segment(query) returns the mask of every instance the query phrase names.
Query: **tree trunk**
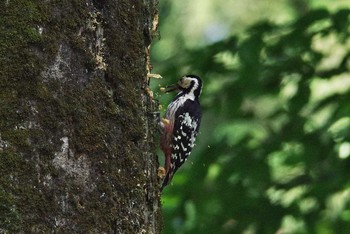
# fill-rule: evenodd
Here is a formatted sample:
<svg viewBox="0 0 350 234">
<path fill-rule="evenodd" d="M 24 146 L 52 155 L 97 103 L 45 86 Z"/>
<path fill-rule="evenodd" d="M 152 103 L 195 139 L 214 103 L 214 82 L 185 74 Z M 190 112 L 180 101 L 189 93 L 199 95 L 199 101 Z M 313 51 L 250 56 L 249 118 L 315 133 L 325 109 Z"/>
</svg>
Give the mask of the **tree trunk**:
<svg viewBox="0 0 350 234">
<path fill-rule="evenodd" d="M 124 0 L 63 0 L 59 1 L 8 0 L 0 2 L 0 211 L 0 233 L 134 233 L 160 233 L 161 223 L 158 182 L 156 172 L 158 166 L 154 136 L 155 124 L 149 113 L 153 111 L 153 103 L 147 92 L 147 48 L 151 42 L 153 20 L 157 12 L 157 0 L 146 1 Z"/>
</svg>

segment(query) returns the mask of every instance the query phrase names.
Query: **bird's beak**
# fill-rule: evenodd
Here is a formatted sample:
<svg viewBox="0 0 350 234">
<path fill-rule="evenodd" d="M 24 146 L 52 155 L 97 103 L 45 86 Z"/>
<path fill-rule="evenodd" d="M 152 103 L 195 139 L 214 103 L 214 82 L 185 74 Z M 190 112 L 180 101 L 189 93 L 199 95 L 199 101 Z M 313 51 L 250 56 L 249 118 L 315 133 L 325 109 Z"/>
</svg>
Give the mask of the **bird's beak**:
<svg viewBox="0 0 350 234">
<path fill-rule="evenodd" d="M 164 88 L 163 91 L 163 92 L 167 92 L 165 93 L 170 92 L 177 90 L 179 90 L 180 87 L 178 83 L 176 83 L 171 85 L 170 85 Z"/>
</svg>

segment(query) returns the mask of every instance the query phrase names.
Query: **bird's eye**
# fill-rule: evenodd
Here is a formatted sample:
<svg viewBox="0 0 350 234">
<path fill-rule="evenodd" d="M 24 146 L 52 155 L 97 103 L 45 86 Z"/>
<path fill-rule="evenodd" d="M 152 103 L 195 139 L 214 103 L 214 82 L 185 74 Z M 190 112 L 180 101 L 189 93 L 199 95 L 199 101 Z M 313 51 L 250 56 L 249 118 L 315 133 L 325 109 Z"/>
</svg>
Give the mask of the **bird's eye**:
<svg viewBox="0 0 350 234">
<path fill-rule="evenodd" d="M 187 83 L 185 78 L 181 78 L 179 82 L 179 85 L 184 88 L 185 88 L 188 86 L 186 85 Z"/>
<path fill-rule="evenodd" d="M 185 78 L 184 78 L 182 83 L 184 88 L 188 88 L 190 85 L 190 80 L 189 80 Z"/>
</svg>

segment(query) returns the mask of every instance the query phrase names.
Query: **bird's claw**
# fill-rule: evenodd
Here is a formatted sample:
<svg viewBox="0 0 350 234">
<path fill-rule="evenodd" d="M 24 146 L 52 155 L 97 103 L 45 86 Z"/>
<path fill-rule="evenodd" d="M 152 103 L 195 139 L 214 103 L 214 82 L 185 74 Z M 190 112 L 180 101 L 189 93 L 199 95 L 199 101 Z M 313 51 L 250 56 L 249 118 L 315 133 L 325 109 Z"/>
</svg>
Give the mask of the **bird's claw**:
<svg viewBox="0 0 350 234">
<path fill-rule="evenodd" d="M 166 171 L 164 167 L 160 167 L 157 169 L 157 173 L 158 177 L 163 178 L 166 176 Z"/>
</svg>

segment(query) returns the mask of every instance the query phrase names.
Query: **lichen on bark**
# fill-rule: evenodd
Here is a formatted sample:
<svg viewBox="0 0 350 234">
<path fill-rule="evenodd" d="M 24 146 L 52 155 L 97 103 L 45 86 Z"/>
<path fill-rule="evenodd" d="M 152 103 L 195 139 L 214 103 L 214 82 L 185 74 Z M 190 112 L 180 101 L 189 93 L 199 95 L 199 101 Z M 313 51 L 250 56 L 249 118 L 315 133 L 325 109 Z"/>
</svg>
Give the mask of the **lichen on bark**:
<svg viewBox="0 0 350 234">
<path fill-rule="evenodd" d="M 152 118 L 147 113 L 152 112 L 152 101 L 144 90 L 147 85 L 146 70 L 146 49 L 150 44 L 152 21 L 157 12 L 157 1 L 81 1 L 77 0 L 49 1 L 7 0 L 0 8 L 0 167 L 0 232 L 45 232 L 140 233 L 160 233 L 159 188 L 156 171 L 158 164 L 155 152 L 154 134 L 155 128 Z"/>
</svg>

